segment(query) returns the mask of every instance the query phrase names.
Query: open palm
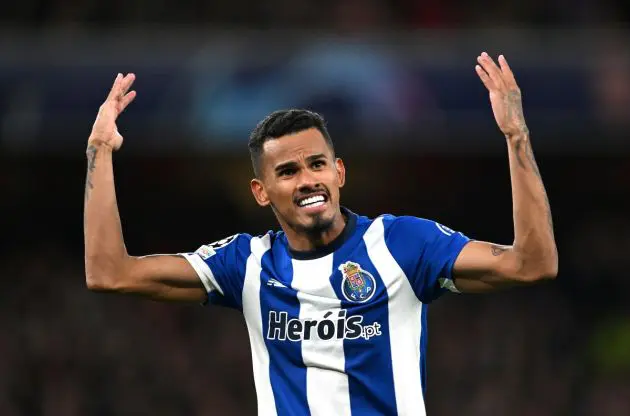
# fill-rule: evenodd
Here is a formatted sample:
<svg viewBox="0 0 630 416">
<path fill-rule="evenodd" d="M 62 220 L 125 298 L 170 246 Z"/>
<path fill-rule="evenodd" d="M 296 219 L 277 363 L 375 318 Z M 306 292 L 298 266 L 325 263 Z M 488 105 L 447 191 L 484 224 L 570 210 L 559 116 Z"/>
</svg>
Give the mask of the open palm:
<svg viewBox="0 0 630 416">
<path fill-rule="evenodd" d="M 117 118 L 134 99 L 137 93 L 129 90 L 135 79 L 135 75 L 131 73 L 125 76 L 118 74 L 114 82 L 111 90 L 105 101 L 100 107 L 95 121 L 93 125 L 91 134 L 87 145 L 96 144 L 103 144 L 108 146 L 117 151 L 122 146 L 123 138 L 118 131 L 116 123 Z"/>
<path fill-rule="evenodd" d="M 504 56 L 500 55 L 498 59 L 499 67 L 487 53 L 483 52 L 477 59 L 478 63 L 475 68 L 477 73 L 481 80 L 488 90 L 492 108 L 496 121 L 501 131 L 508 137 L 512 137 L 516 135 L 528 132 L 523 113 L 521 93 L 514 76 Z"/>
</svg>

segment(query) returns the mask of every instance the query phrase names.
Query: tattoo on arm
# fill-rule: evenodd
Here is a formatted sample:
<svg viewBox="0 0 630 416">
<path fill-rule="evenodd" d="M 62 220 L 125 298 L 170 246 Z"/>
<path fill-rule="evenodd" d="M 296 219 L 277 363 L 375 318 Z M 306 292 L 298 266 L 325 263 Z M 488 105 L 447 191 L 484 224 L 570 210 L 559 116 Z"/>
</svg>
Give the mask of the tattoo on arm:
<svg viewBox="0 0 630 416">
<path fill-rule="evenodd" d="M 530 140 L 526 139 L 524 152 L 527 159 L 528 167 L 527 168 L 521 154 L 521 150 L 524 140 L 518 138 L 514 146 L 517 160 L 521 168 L 527 170 L 529 166 L 536 175 L 542 182 L 542 177 L 536 161 L 534 155 Z M 554 235 L 553 228 L 553 221 L 552 219 L 550 205 L 547 194 L 544 187 L 541 183 L 545 206 L 546 207 L 545 214 L 552 237 Z"/>
<path fill-rule="evenodd" d="M 533 151 L 531 144 L 528 139 L 528 143 L 525 150 L 528 159 L 531 167 L 534 172 L 538 177 L 540 179 L 542 179 L 541 175 L 534 156 Z"/>
<path fill-rule="evenodd" d="M 86 202 L 89 198 L 89 194 L 91 190 L 94 186 L 91 177 L 93 172 L 95 168 L 95 159 L 97 152 L 96 146 L 90 145 L 86 151 L 88 160 L 88 165 L 86 178 L 85 197 Z"/>
<path fill-rule="evenodd" d="M 514 149 L 517 161 L 520 167 L 525 170 L 531 169 L 542 182 L 542 177 L 536 162 L 529 137 L 529 130 L 525 122 L 520 91 L 517 89 L 509 91 L 505 98 L 508 119 L 515 119 L 520 131 L 525 135 L 526 139 L 517 138 L 514 145 Z M 541 182 L 546 208 L 545 212 L 552 237 L 553 235 L 553 225 L 549 201 L 544 186 Z M 521 151 L 522 150 L 527 161 L 527 166 Z M 495 254 L 495 249 L 493 246 L 493 255 L 499 255 L 502 253 Z M 523 150 L 523 144 L 525 147 Z"/>
<path fill-rule="evenodd" d="M 523 169 L 527 169 L 522 158 L 521 153 L 521 149 L 523 140 L 519 139 L 518 139 L 515 144 L 514 150 L 516 155 L 516 158 L 520 167 Z"/>
<path fill-rule="evenodd" d="M 533 150 L 530 142 L 529 141 L 525 150 L 527 158 L 531 167 L 533 171 L 542 182 L 542 178 L 534 156 Z M 545 214 L 552 237 L 554 235 L 553 228 L 553 223 L 551 213 L 550 205 L 546 191 L 543 186 L 544 203 L 546 207 Z"/>
<path fill-rule="evenodd" d="M 494 256 L 499 256 L 509 249 L 508 248 L 504 246 L 495 245 L 491 245 L 491 249 L 493 257 Z"/>
<path fill-rule="evenodd" d="M 516 90 L 511 90 L 505 97 L 505 101 L 507 112 L 507 119 L 515 119 L 519 129 L 524 135 L 528 136 L 529 130 L 525 122 L 520 91 Z M 515 144 L 515 151 L 517 160 L 521 168 L 526 169 L 525 163 L 521 154 L 521 148 L 523 144 L 523 140 L 517 140 Z"/>
<path fill-rule="evenodd" d="M 522 133 L 527 134 L 530 132 L 526 124 L 523 111 L 521 95 L 520 91 L 517 89 L 509 91 L 505 98 L 507 110 L 507 118 L 510 119 L 515 118 L 519 129 Z"/>
</svg>

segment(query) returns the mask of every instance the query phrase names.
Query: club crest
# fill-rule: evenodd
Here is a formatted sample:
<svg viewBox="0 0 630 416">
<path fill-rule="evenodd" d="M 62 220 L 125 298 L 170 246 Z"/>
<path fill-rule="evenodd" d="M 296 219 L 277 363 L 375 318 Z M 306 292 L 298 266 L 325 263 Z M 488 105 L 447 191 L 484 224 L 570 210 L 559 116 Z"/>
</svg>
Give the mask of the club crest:
<svg viewBox="0 0 630 416">
<path fill-rule="evenodd" d="M 339 266 L 339 269 L 343 276 L 341 287 L 344 297 L 351 302 L 364 303 L 371 299 L 375 291 L 376 282 L 373 276 L 368 272 L 362 269 L 358 263 L 348 261 Z"/>
</svg>

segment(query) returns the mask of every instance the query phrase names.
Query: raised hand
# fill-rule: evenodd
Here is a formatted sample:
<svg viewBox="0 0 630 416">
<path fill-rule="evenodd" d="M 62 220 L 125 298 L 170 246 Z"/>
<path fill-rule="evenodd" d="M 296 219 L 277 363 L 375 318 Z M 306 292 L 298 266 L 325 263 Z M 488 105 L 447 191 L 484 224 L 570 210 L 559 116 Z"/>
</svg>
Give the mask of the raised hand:
<svg viewBox="0 0 630 416">
<path fill-rule="evenodd" d="M 481 80 L 488 90 L 492 108 L 496 121 L 500 129 L 507 138 L 522 134 L 527 134 L 529 130 L 526 125 L 522 105 L 521 91 L 517 84 L 514 76 L 504 56 L 500 55 L 498 59 L 499 67 L 494 61 L 485 51 L 477 59 L 479 64 L 475 66 L 476 71 Z"/>
<path fill-rule="evenodd" d="M 114 82 L 111 90 L 105 101 L 100 107 L 88 141 L 88 146 L 94 146 L 105 145 L 109 147 L 113 150 L 117 150 L 122 146 L 123 138 L 118 131 L 116 123 L 117 118 L 134 99 L 137 93 L 129 90 L 135 79 L 135 75 L 130 73 L 125 76 L 119 73 Z"/>
</svg>

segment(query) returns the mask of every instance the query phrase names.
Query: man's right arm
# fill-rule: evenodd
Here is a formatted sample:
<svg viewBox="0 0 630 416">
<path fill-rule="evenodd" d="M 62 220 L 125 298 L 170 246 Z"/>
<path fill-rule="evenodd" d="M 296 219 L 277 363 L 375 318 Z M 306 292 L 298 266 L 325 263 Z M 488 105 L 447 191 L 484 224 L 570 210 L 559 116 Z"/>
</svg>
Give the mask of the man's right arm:
<svg viewBox="0 0 630 416">
<path fill-rule="evenodd" d="M 92 145 L 88 149 L 88 170 L 86 183 L 84 223 L 86 283 L 89 289 L 100 291 L 112 291 L 142 295 L 156 299 L 178 301 L 191 301 L 200 302 L 206 299 L 207 293 L 195 270 L 185 258 L 174 255 L 160 255 L 137 257 L 128 255 L 124 242 L 116 199 L 112 160 L 112 150 L 105 146 L 99 147 Z"/>
<path fill-rule="evenodd" d="M 100 109 L 88 142 L 87 157 L 88 167 L 86 181 L 84 208 L 84 227 L 86 282 L 89 289 L 99 291 L 111 291 L 137 294 L 160 300 L 201 302 L 207 299 L 207 291 L 194 269 L 185 258 L 174 255 L 159 255 L 139 257 L 130 256 L 126 250 L 116 198 L 112 158 L 112 153 L 122 145 L 122 138 L 116 127 L 116 118 L 135 97 L 135 92 L 127 92 L 135 77 L 131 74 L 124 77 L 118 76 L 107 99 Z"/>
</svg>

